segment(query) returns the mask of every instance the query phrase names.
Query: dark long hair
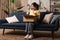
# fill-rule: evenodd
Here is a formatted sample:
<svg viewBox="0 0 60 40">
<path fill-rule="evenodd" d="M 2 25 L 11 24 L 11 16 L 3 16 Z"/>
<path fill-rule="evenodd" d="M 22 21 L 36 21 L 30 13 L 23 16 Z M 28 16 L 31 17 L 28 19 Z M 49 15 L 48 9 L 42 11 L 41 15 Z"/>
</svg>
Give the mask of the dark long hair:
<svg viewBox="0 0 60 40">
<path fill-rule="evenodd" d="M 38 11 L 39 9 L 39 5 L 35 2 L 33 2 L 32 4 Z"/>
</svg>

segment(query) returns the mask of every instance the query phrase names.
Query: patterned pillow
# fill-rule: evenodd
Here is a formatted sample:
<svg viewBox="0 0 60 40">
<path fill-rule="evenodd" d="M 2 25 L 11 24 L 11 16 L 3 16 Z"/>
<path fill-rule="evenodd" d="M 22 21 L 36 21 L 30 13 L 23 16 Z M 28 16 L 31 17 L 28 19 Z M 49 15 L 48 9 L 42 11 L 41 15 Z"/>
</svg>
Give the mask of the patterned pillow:
<svg viewBox="0 0 60 40">
<path fill-rule="evenodd" d="M 8 23 L 10 23 L 19 22 L 19 21 L 15 15 L 11 17 L 7 17 L 6 19 Z"/>
</svg>

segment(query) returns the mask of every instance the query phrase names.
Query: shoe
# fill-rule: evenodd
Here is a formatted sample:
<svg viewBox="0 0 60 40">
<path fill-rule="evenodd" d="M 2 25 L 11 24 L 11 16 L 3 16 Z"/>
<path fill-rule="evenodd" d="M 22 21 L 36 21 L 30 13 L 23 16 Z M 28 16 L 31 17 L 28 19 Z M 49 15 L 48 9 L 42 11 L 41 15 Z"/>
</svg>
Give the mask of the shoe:
<svg viewBox="0 0 60 40">
<path fill-rule="evenodd" d="M 28 33 L 27 35 L 23 38 L 28 39 L 29 35 Z"/>
<path fill-rule="evenodd" d="M 29 37 L 27 38 L 32 39 L 33 37 L 33 35 L 29 35 Z"/>
</svg>

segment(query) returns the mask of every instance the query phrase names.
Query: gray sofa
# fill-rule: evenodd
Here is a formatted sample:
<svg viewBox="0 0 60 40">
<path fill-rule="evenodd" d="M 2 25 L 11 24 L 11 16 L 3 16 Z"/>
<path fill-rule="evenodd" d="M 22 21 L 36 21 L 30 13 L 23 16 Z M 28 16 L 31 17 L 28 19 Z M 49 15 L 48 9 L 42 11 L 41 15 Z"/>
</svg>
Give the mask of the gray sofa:
<svg viewBox="0 0 60 40">
<path fill-rule="evenodd" d="M 14 12 L 16 13 L 11 13 L 10 16 L 16 15 L 17 19 L 18 17 L 19 22 L 13 23 L 9 23 L 4 19 L 0 19 L 0 24 L 3 30 L 3 34 L 4 36 L 5 29 L 16 29 L 25 30 L 26 25 L 27 24 L 23 22 L 23 16 L 26 15 L 26 12 Z M 46 13 L 47 14 L 49 12 L 41 12 L 41 18 L 40 19 L 42 20 L 39 20 L 39 23 L 37 22 L 35 22 L 33 26 L 34 26 L 34 30 L 43 31 L 51 31 L 52 35 L 52 38 L 54 38 L 54 32 L 58 30 L 59 28 L 59 19 L 57 17 L 57 21 L 56 19 L 52 24 L 44 24 L 42 21 Z M 40 22 L 40 25 L 35 26 L 36 23 L 38 23 L 39 25 Z M 43 15 L 42 16 L 42 14 L 43 14 Z"/>
</svg>

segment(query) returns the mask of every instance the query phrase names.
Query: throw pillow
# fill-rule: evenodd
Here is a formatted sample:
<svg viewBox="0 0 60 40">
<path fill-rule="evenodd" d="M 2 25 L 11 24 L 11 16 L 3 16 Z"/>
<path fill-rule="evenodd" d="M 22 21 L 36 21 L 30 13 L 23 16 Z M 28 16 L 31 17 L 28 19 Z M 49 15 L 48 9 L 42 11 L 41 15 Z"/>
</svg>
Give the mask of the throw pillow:
<svg viewBox="0 0 60 40">
<path fill-rule="evenodd" d="M 48 23 L 49 24 L 53 16 L 53 13 L 49 13 L 51 14 L 46 14 L 43 20 L 44 23 Z"/>
<path fill-rule="evenodd" d="M 8 22 L 9 23 L 19 22 L 19 21 L 15 15 L 11 17 L 7 17 L 6 19 Z"/>
<path fill-rule="evenodd" d="M 54 23 L 55 19 L 56 21 L 59 16 L 57 15 L 54 15 L 52 19 L 50 24 Z"/>
</svg>

